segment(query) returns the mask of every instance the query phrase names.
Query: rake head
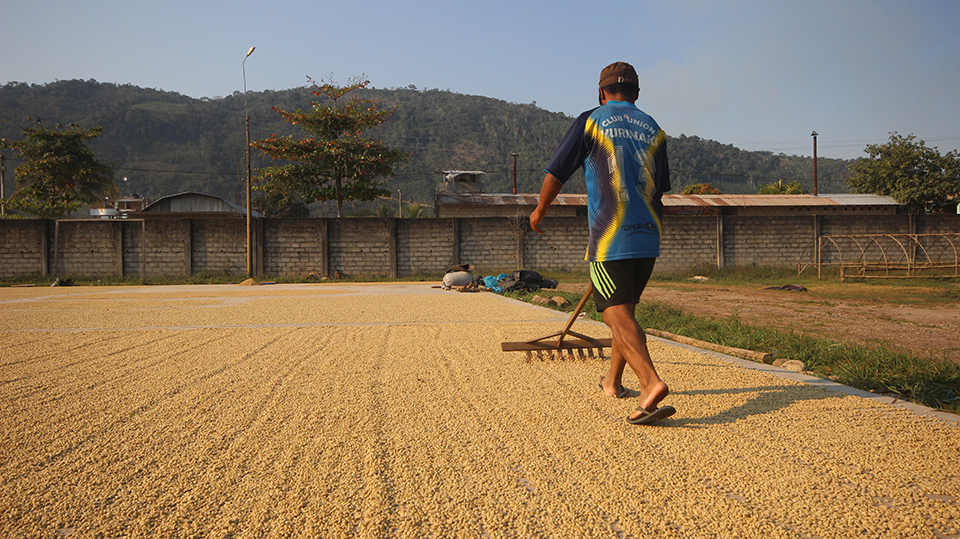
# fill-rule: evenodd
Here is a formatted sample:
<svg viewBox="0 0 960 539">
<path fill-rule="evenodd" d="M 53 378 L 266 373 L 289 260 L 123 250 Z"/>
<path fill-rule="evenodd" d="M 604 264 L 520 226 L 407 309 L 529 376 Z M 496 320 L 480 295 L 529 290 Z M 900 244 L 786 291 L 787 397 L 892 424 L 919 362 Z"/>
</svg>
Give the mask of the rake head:
<svg viewBox="0 0 960 539">
<path fill-rule="evenodd" d="M 593 291 L 592 281 L 586 291 L 575 308 L 562 331 L 524 342 L 502 342 L 502 351 L 526 351 L 527 360 L 531 361 L 535 355 L 539 360 L 550 359 L 571 359 L 593 357 L 595 351 L 598 357 L 603 357 L 603 348 L 612 348 L 612 339 L 596 339 L 570 330 L 580 313 L 583 309 Z M 566 339 L 567 335 L 573 338 Z"/>
<path fill-rule="evenodd" d="M 560 338 L 553 340 L 560 334 L 554 334 L 529 341 L 519 342 L 504 342 L 500 345 L 503 351 L 521 351 L 526 353 L 527 360 L 531 361 L 535 358 L 540 360 L 553 359 L 584 359 L 588 357 L 603 357 L 603 349 L 612 347 L 612 339 L 595 339 L 578 333 L 568 332 L 566 334 L 575 337 L 566 339 Z"/>
</svg>

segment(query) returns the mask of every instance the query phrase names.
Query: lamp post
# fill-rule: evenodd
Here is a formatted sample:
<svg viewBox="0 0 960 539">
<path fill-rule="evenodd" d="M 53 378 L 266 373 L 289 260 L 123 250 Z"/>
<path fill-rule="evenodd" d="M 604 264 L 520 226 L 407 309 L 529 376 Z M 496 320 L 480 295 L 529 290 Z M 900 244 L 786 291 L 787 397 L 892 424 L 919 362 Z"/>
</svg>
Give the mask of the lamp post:
<svg viewBox="0 0 960 539">
<path fill-rule="evenodd" d="M 245 121 L 246 143 L 246 171 L 247 175 L 246 184 L 246 240 L 247 262 L 247 273 L 248 277 L 253 277 L 253 257 L 251 239 L 252 235 L 251 206 L 251 170 L 250 147 L 250 129 L 249 116 L 247 108 L 245 73 L 245 61 L 254 51 L 256 47 L 251 47 L 248 51 L 242 63 L 244 95 Z"/>
<path fill-rule="evenodd" d="M 5 200 L 5 155 L 0 152 L 0 200 Z M 0 215 L 5 215 L 5 204 L 0 204 Z"/>
<path fill-rule="evenodd" d="M 814 188 L 814 196 L 818 196 L 818 186 L 817 163 L 817 139 L 818 133 L 815 131 L 813 131 L 811 136 L 813 137 L 813 154 Z"/>
</svg>

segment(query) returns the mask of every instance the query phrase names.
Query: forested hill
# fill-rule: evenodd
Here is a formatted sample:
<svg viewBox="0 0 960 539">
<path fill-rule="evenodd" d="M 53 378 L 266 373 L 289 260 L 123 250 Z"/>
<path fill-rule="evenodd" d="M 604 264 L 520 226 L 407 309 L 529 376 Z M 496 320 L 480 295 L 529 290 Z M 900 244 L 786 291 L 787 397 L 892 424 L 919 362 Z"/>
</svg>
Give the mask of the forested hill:
<svg viewBox="0 0 960 539">
<path fill-rule="evenodd" d="M 37 117 L 47 125 L 77 123 L 87 128 L 104 126 L 103 134 L 90 145 L 99 159 L 114 166 L 121 194 L 138 193 L 151 199 L 184 191 L 199 191 L 239 202 L 244 182 L 244 96 L 238 92 L 223 98 L 197 99 L 166 91 L 90 81 L 70 80 L 41 85 L 11 83 L 0 88 L 0 136 L 12 141 L 22 138 L 21 128 Z M 360 95 L 396 109 L 389 122 L 370 132 L 392 146 L 412 153 L 394 178 L 386 179 L 386 188 L 404 200 L 430 204 L 442 170 L 485 170 L 485 192 L 510 192 L 513 184 L 513 153 L 517 153 L 518 192 L 538 192 L 545 164 L 573 119 L 565 114 L 546 111 L 536 106 L 438 90 L 419 90 L 413 87 L 363 90 Z M 754 193 L 763 183 L 798 181 L 812 193 L 813 169 L 811 158 L 744 151 L 728 145 L 681 134 L 668 139 L 668 152 L 675 194 L 688 184 L 711 183 L 725 193 Z M 284 122 L 272 108 L 307 109 L 315 98 L 307 87 L 281 91 L 248 92 L 246 99 L 253 139 L 299 132 Z M 850 161 L 821 159 L 818 167 L 819 192 L 846 192 L 844 181 Z M 269 160 L 252 151 L 253 167 L 270 165 Z M 565 192 L 583 191 L 582 179 L 578 179 Z M 19 163 L 8 152 L 8 172 Z"/>
</svg>

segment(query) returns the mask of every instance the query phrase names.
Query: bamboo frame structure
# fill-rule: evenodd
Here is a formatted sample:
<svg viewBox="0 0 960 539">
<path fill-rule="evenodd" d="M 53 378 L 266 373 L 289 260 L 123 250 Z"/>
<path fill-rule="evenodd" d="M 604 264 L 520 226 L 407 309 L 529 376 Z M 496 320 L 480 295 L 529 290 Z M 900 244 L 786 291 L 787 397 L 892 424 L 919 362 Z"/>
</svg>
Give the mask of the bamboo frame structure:
<svg viewBox="0 0 960 539">
<path fill-rule="evenodd" d="M 937 278 L 960 278 L 960 234 L 954 233 L 945 234 L 876 234 L 820 236 L 801 252 L 798 263 L 798 275 L 809 267 L 816 266 L 818 279 L 822 278 L 824 267 L 838 267 L 841 282 L 847 278 L 880 279 Z"/>
</svg>

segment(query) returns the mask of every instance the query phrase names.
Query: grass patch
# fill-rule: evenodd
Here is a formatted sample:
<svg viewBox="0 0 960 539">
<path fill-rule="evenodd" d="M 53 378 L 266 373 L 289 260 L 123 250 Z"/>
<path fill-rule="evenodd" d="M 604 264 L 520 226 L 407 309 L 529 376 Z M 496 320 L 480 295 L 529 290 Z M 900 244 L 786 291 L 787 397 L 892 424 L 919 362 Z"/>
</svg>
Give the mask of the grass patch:
<svg viewBox="0 0 960 539">
<path fill-rule="evenodd" d="M 111 277 L 65 276 L 60 277 L 60 283 L 68 282 L 73 286 L 116 286 L 173 285 L 234 284 L 238 284 L 247 279 L 246 274 L 238 273 L 199 272 L 189 276 L 173 276 L 149 278 L 146 282 L 137 277 Z M 412 276 L 399 278 L 392 278 L 385 276 L 348 276 L 338 279 L 326 279 L 321 282 L 334 283 L 397 282 L 424 282 L 435 281 L 438 285 L 444 277 L 440 274 L 420 274 Z M 49 286 L 54 282 L 54 276 L 34 274 L 12 278 L 0 279 L 0 287 L 22 285 Z M 267 282 L 279 284 L 302 283 L 317 283 L 322 281 L 304 276 L 280 276 L 258 275 L 254 278 L 259 282 Z"/>
<path fill-rule="evenodd" d="M 806 272 L 798 277 L 795 269 L 752 266 L 740 266 L 729 268 L 717 268 L 713 266 L 701 266 L 684 271 L 661 275 L 655 272 L 650 283 L 662 286 L 689 289 L 700 287 L 741 287 L 755 290 L 766 287 L 793 284 L 805 286 L 811 301 L 820 301 L 827 305 L 831 301 L 851 301 L 865 303 L 879 303 L 914 306 L 932 306 L 944 304 L 955 304 L 960 298 L 960 283 L 956 278 L 899 280 L 865 279 L 840 281 L 838 272 L 825 273 L 822 279 L 818 279 L 815 272 Z M 707 277 L 707 281 L 694 280 L 694 276 Z"/>
<path fill-rule="evenodd" d="M 686 270 L 667 274 L 660 274 L 655 271 L 651 281 L 663 283 L 668 282 L 690 282 L 695 276 L 706 277 L 710 280 L 711 284 L 723 284 L 727 285 L 740 284 L 755 284 L 759 282 L 776 283 L 797 283 L 817 282 L 816 274 L 805 274 L 799 277 L 795 268 L 767 267 L 751 265 L 720 268 L 710 265 L 694 266 Z"/>
<path fill-rule="evenodd" d="M 59 279 L 59 285 L 66 286 L 127 286 L 144 284 L 139 278 L 103 277 L 67 276 L 61 276 Z M 22 286 L 26 285 L 41 286 L 51 286 L 57 279 L 52 275 L 45 275 L 35 274 L 10 278 L 0 279 L 0 286 Z"/>
<path fill-rule="evenodd" d="M 843 343 L 745 323 L 736 316 L 715 319 L 693 316 L 678 308 L 663 303 L 642 300 L 635 313 L 641 327 L 656 329 L 712 343 L 773 354 L 775 358 L 786 358 L 804 361 L 810 370 L 819 376 L 859 389 L 894 395 L 901 399 L 960 414 L 960 365 L 950 362 L 920 358 L 914 355 L 881 347 Z M 591 298 L 583 309 L 587 317 L 599 321 L 600 317 Z M 563 295 L 574 305 L 582 297 L 577 294 L 551 291 L 550 295 Z M 533 294 L 507 293 L 512 297 L 526 302 Z"/>
</svg>

